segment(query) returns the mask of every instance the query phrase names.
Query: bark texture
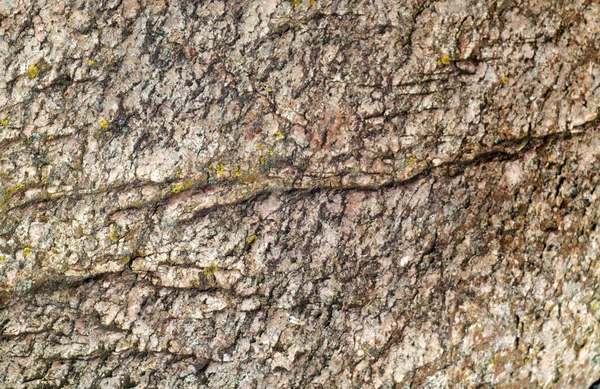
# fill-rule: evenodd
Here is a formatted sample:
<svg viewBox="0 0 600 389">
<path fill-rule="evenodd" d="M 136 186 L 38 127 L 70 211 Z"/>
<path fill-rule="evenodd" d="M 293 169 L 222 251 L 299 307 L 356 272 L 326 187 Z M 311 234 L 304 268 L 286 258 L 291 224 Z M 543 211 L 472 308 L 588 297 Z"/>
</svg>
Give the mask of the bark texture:
<svg viewBox="0 0 600 389">
<path fill-rule="evenodd" d="M 600 4 L 594 0 L 257 0 L 253 1 L 165 0 L 0 0 L 0 388 L 588 388 L 600 375 L 600 120 Z"/>
</svg>

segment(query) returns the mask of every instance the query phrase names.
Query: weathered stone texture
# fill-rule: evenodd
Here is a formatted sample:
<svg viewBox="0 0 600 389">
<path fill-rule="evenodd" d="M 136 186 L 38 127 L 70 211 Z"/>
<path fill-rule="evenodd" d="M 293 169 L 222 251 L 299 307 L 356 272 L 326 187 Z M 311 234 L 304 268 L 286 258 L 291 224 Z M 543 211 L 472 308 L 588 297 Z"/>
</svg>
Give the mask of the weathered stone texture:
<svg viewBox="0 0 600 389">
<path fill-rule="evenodd" d="M 600 187 L 600 3 L 590 0 L 333 1 L 329 0 L 186 1 L 182 0 L 0 0 L 0 244 L 0 388 L 588 388 L 600 375 Z"/>
</svg>

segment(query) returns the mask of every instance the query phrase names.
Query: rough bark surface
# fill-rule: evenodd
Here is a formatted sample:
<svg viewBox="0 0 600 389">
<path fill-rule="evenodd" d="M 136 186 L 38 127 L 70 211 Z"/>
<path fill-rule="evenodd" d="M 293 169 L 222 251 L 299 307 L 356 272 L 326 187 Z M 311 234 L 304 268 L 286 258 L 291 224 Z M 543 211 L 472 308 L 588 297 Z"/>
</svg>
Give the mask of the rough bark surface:
<svg viewBox="0 0 600 389">
<path fill-rule="evenodd" d="M 597 226 L 600 208 L 600 4 L 594 0 L 375 0 L 369 1 L 317 0 L 195 1 L 173 0 L 0 0 L 0 388 L 588 388 L 600 375 L 600 230 Z"/>
</svg>

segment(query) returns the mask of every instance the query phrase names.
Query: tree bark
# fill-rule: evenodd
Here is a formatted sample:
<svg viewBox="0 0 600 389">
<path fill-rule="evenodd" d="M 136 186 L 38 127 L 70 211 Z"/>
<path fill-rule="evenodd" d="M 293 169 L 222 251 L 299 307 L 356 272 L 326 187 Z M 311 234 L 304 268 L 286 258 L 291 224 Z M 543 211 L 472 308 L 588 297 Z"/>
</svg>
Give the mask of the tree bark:
<svg viewBox="0 0 600 389">
<path fill-rule="evenodd" d="M 600 205 L 600 122 L 600 4 L 589 0 L 482 0 L 426 1 L 274 0 L 234 1 L 132 0 L 0 0 L 0 186 L 0 388 L 587 388 L 600 377 L 600 232 L 597 227 Z"/>
</svg>

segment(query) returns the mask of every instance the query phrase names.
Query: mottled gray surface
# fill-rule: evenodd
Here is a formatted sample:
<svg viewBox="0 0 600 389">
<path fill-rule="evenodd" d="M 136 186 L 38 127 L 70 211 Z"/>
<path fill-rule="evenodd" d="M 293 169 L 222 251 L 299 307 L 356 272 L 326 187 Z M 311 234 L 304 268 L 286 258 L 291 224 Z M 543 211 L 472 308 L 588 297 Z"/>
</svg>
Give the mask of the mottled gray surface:
<svg viewBox="0 0 600 389">
<path fill-rule="evenodd" d="M 600 5 L 595 0 L 477 1 L 312 1 L 20 0 L 0 0 L 0 163 L 0 388 L 587 388 L 600 377 L 600 230 L 596 229 L 600 210 Z"/>
</svg>

